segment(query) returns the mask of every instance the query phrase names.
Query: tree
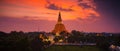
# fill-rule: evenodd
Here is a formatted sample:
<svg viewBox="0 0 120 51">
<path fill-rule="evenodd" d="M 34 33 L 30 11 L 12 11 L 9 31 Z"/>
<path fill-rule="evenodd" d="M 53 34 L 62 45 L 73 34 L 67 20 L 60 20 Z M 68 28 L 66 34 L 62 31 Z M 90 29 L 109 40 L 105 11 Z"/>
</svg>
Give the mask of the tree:
<svg viewBox="0 0 120 51">
<path fill-rule="evenodd" d="M 60 36 L 55 36 L 55 38 L 53 39 L 56 43 L 57 42 L 61 39 L 63 38 Z"/>
<path fill-rule="evenodd" d="M 32 40 L 31 45 L 32 51 L 43 51 L 44 47 L 44 42 L 41 40 L 44 40 L 38 37 L 40 36 L 36 37 L 36 38 Z"/>
</svg>

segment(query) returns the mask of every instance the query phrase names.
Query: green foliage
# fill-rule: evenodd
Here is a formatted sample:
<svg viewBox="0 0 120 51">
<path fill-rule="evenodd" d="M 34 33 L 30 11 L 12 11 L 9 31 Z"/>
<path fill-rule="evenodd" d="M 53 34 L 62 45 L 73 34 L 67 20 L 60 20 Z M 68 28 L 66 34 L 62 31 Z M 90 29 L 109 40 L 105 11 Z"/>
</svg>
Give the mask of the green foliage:
<svg viewBox="0 0 120 51">
<path fill-rule="evenodd" d="M 0 37 L 0 51 L 40 51 L 45 47 L 43 46 L 47 44 L 43 42 L 42 43 L 42 39 L 40 39 L 38 35 L 39 35 L 39 33 L 37 34 L 33 32 L 32 34 L 30 33 L 26 34 L 28 33 L 23 33 L 22 31 L 18 32 L 14 31 L 11 31 L 11 33 L 7 33 L 9 34 L 2 32 L 0 32 L 1 36 Z M 47 45 L 51 43 L 49 42 L 48 40 Z M 34 34 L 34 35 L 33 36 L 33 34 Z M 31 37 L 31 35 L 32 35 L 32 36 Z"/>
<path fill-rule="evenodd" d="M 84 47 L 76 46 L 52 46 L 44 50 L 47 51 L 102 51 L 100 49 L 94 46 L 82 46 Z"/>
<path fill-rule="evenodd" d="M 84 34 L 81 32 L 74 30 L 72 30 L 71 34 L 68 38 L 68 42 L 73 43 L 75 42 L 80 43 L 80 41 L 85 41 Z"/>
<path fill-rule="evenodd" d="M 69 42 L 67 43 L 84 43 L 82 44 L 87 43 L 94 43 L 98 44 L 96 46 L 99 48 L 94 47 L 94 48 L 91 46 L 83 46 L 82 48 L 78 46 L 55 46 L 49 47 L 49 44 L 52 42 L 48 41 L 44 41 L 43 43 L 43 39 L 41 39 L 39 38 L 39 34 L 43 34 L 46 32 L 40 32 L 42 33 L 37 32 L 33 32 L 25 33 L 21 31 L 20 32 L 12 31 L 9 33 L 1 32 L 0 30 L 0 51 L 40 51 L 45 49 L 43 48 L 50 47 L 45 50 L 47 51 L 51 50 L 52 51 L 80 51 L 78 50 L 83 51 L 87 51 L 88 49 L 92 49 L 96 48 L 94 49 L 100 49 L 98 48 L 105 50 L 103 51 L 108 51 L 110 44 L 111 44 L 115 45 L 120 46 L 119 41 L 120 43 L 120 35 L 114 34 L 114 36 L 96 36 L 94 33 L 86 34 L 85 33 L 74 30 L 70 33 L 67 33 L 63 31 L 63 32 L 60 33 L 60 36 L 56 36 L 54 39 L 55 42 L 58 42 L 61 38 L 63 41 L 66 40 Z M 45 38 L 47 39 L 47 35 Z M 92 50 L 90 51 L 94 51 L 96 50 Z M 68 36 L 67 37 L 67 38 L 64 37 Z"/>
<path fill-rule="evenodd" d="M 57 42 L 61 39 L 63 39 L 62 36 L 55 36 L 55 38 L 53 39 L 56 43 Z"/>
</svg>

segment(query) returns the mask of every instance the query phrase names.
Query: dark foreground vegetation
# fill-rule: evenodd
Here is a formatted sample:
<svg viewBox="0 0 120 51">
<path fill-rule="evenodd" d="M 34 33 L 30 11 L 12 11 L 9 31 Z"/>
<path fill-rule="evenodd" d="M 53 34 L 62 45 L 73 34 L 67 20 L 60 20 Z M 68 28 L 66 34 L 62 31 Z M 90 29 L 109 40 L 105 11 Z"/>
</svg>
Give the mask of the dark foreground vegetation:
<svg viewBox="0 0 120 51">
<path fill-rule="evenodd" d="M 69 33 L 62 32 L 61 31 L 60 36 L 55 37 L 54 40 L 56 42 L 58 42 L 60 39 L 64 39 L 65 42 L 67 39 L 68 43 L 87 43 L 85 42 L 90 43 L 96 43 L 96 46 L 85 46 L 81 47 L 77 46 L 53 46 L 49 47 L 49 46 L 51 42 L 49 41 L 43 41 L 43 39 L 38 37 L 40 36 L 38 35 L 43 34 L 43 35 L 47 33 L 45 32 L 25 32 L 19 31 L 21 32 L 11 31 L 10 33 L 0 32 L 0 51 L 59 51 L 57 50 L 66 51 L 70 51 L 68 50 L 75 51 L 73 50 L 77 51 L 79 50 L 83 51 L 87 50 L 86 51 L 90 49 L 93 49 L 93 51 L 99 51 L 99 49 L 103 51 L 110 51 L 109 47 L 111 44 L 115 45 L 120 46 L 120 34 L 114 34 L 111 36 L 112 35 L 108 36 L 102 35 L 97 35 L 97 33 L 87 33 L 86 35 L 86 33 L 73 30 L 72 32 L 68 34 Z M 43 37 L 47 39 L 47 36 L 45 36 Z M 68 36 L 67 38 L 63 38 L 66 36 Z M 63 49 L 65 50 L 62 50 Z"/>
<path fill-rule="evenodd" d="M 40 32 L 33 32 L 25 33 L 21 31 L 22 32 L 11 31 L 13 32 L 9 33 L 0 32 L 0 51 L 42 51 L 43 50 L 45 45 L 50 44 L 49 40 L 48 42 L 43 42 L 42 40 L 44 39 L 39 38 L 39 36 Z M 42 31 L 41 33 L 43 33 Z"/>
<path fill-rule="evenodd" d="M 95 46 L 82 46 L 84 47 L 76 46 L 52 46 L 44 50 L 47 51 L 103 51 Z"/>
</svg>

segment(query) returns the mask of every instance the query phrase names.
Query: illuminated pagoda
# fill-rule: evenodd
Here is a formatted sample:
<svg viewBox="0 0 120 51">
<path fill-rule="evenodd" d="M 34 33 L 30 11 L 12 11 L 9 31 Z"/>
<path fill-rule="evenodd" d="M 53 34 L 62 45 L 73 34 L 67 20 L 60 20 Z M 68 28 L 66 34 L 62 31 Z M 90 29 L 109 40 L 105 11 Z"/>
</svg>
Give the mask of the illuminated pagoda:
<svg viewBox="0 0 120 51">
<path fill-rule="evenodd" d="M 57 35 L 58 35 L 62 32 L 64 31 L 67 32 L 67 31 L 63 23 L 62 22 L 61 13 L 59 12 L 57 24 L 55 26 L 53 31 L 51 32 L 54 33 Z"/>
</svg>

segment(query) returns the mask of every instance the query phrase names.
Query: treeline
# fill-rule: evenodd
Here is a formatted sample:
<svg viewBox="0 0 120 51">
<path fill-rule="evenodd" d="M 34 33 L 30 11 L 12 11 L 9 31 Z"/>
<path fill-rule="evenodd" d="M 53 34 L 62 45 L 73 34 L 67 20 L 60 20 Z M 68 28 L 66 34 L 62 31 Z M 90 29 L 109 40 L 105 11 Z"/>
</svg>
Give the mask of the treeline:
<svg viewBox="0 0 120 51">
<path fill-rule="evenodd" d="M 54 35 L 55 37 L 54 38 L 53 40 L 56 42 L 59 42 L 61 39 L 63 42 L 72 43 L 83 43 L 81 44 L 88 43 L 96 43 L 96 46 L 106 51 L 109 51 L 109 47 L 111 44 L 115 45 L 120 46 L 120 34 L 114 34 L 111 36 L 107 36 L 101 35 L 97 36 L 98 33 L 90 33 L 82 32 L 74 30 L 72 30 L 72 31 L 68 33 L 69 32 L 64 32 L 66 31 L 61 32 L 59 36 L 55 36 L 56 35 L 54 33 L 38 32 L 25 32 L 19 31 L 21 32 L 13 31 L 9 32 L 11 33 L 7 33 L 0 31 L 0 51 L 44 51 L 45 48 L 50 45 L 51 42 L 49 41 L 43 41 L 43 39 L 39 37 L 40 34 L 44 35 L 45 39 L 49 39 L 48 38 L 46 35 L 46 34 L 50 34 Z"/>
<path fill-rule="evenodd" d="M 104 50 L 105 51 L 109 51 L 110 44 L 111 45 L 113 45 L 120 46 L 120 35 L 118 32 L 117 34 L 111 33 L 107 34 L 109 33 L 90 33 L 82 32 L 74 30 L 73 30 L 69 33 L 64 32 L 64 31 L 60 33 L 60 36 L 56 36 L 54 39 L 55 42 L 57 42 L 62 39 L 63 39 L 64 42 L 68 41 L 66 42 L 69 43 L 79 43 L 83 44 L 88 43 L 96 43 L 96 46 L 99 47 L 99 48 Z"/>
<path fill-rule="evenodd" d="M 0 32 L 0 51 L 44 51 L 45 46 L 50 44 L 50 41 L 45 42 L 41 41 L 44 39 L 39 38 L 39 34 L 42 34 L 46 32 L 27 32 L 27 33 L 20 31 L 21 32 L 11 31 L 10 33 Z"/>
</svg>

